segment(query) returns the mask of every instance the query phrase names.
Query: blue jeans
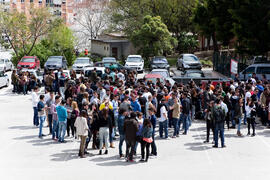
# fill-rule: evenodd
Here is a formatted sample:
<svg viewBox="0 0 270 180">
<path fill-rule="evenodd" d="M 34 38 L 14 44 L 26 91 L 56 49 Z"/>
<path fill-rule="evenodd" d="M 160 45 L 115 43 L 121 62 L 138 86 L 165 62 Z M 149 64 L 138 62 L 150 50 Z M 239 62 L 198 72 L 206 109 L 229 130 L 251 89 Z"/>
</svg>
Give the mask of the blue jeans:
<svg viewBox="0 0 270 180">
<path fill-rule="evenodd" d="M 174 130 L 173 136 L 179 135 L 179 121 L 178 123 L 179 119 L 177 118 L 173 118 L 173 122 Z"/>
<path fill-rule="evenodd" d="M 36 126 L 40 125 L 39 124 L 38 114 L 38 110 L 37 107 L 33 107 L 34 113 L 33 120 L 33 124 Z"/>
<path fill-rule="evenodd" d="M 42 132 L 43 124 L 46 118 L 46 116 L 41 116 L 39 117 L 40 121 L 39 132 L 39 137 L 42 137 Z"/>
<path fill-rule="evenodd" d="M 50 134 L 52 134 L 52 114 L 48 114 L 49 130 Z"/>
<path fill-rule="evenodd" d="M 234 113 L 236 112 L 233 110 L 231 110 L 231 116 L 232 126 L 235 126 Z"/>
<path fill-rule="evenodd" d="M 237 128 L 238 131 L 240 131 L 241 127 L 242 118 L 239 118 L 239 122 Z"/>
<path fill-rule="evenodd" d="M 53 119 L 53 124 L 52 135 L 52 139 L 57 138 L 58 138 L 58 132 L 59 126 L 58 121 L 54 120 Z"/>
<path fill-rule="evenodd" d="M 189 124 L 189 115 L 187 114 L 182 114 L 182 119 L 183 123 L 184 133 L 187 133 L 188 130 L 190 125 Z"/>
<path fill-rule="evenodd" d="M 220 135 L 222 148 L 224 145 L 224 123 L 218 123 L 216 124 L 215 125 L 215 133 L 214 138 L 215 142 L 215 146 L 218 146 L 218 139 Z"/>
<path fill-rule="evenodd" d="M 178 123 L 179 131 L 181 128 L 181 122 L 183 125 L 183 114 L 181 112 Z M 182 131 L 184 128 L 185 127 L 182 127 Z"/>
<path fill-rule="evenodd" d="M 122 146 L 125 139 L 125 135 L 124 134 L 120 134 L 119 147 L 119 155 L 123 155 L 122 150 Z"/>
<path fill-rule="evenodd" d="M 59 139 L 58 137 L 59 142 L 63 142 L 64 140 L 66 129 L 66 121 L 59 121 L 59 132 L 58 130 Z"/>
<path fill-rule="evenodd" d="M 247 122 L 247 116 L 245 111 L 244 113 L 244 124 L 248 123 Z"/>
<path fill-rule="evenodd" d="M 108 149 L 109 133 L 109 128 L 107 127 L 100 127 L 99 130 L 99 135 L 100 143 L 99 150 L 101 150 L 103 146 L 103 142 L 105 142 L 105 147 L 106 151 Z"/>
<path fill-rule="evenodd" d="M 188 126 L 190 127 L 192 124 L 191 114 L 190 113 L 187 117 L 187 120 L 189 124 Z"/>
<path fill-rule="evenodd" d="M 165 138 L 168 138 L 168 120 L 166 120 L 162 122 L 159 122 L 159 134 L 162 139 L 163 136 L 163 130 L 165 133 Z"/>
</svg>

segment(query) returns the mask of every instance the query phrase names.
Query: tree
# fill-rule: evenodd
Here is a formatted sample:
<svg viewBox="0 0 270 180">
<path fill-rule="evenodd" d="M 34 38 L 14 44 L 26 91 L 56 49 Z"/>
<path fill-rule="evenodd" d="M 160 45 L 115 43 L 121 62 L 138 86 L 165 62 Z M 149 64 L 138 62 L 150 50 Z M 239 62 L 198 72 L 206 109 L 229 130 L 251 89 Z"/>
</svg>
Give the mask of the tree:
<svg viewBox="0 0 270 180">
<path fill-rule="evenodd" d="M 151 17 L 150 15 L 146 15 L 143 20 L 143 24 L 140 29 L 134 31 L 131 36 L 131 39 L 135 46 L 139 48 L 139 52 L 145 57 L 148 59 L 152 56 L 159 55 L 163 54 L 167 52 L 171 52 L 173 49 L 177 44 L 177 40 L 171 36 L 170 32 L 168 30 L 166 25 L 162 22 L 161 17 L 157 16 L 158 17 Z"/>
<path fill-rule="evenodd" d="M 83 46 L 80 48 L 84 48 L 87 47 L 87 43 L 90 39 L 94 39 L 99 35 L 100 35 L 103 30 L 105 30 L 107 23 L 108 25 L 108 20 L 106 12 L 107 10 L 107 2 L 100 1 L 94 0 L 86 0 L 81 3 L 77 3 L 77 4 L 74 9 L 76 13 L 75 20 L 75 24 L 73 27 L 73 31 L 75 32 L 76 36 L 80 37 L 77 42 L 78 46 Z"/>
<path fill-rule="evenodd" d="M 184 32 L 180 34 L 178 41 L 179 42 L 178 44 L 178 48 L 181 54 L 182 53 L 194 53 L 194 52 L 198 46 L 198 41 L 196 36 L 190 33 L 186 33 Z"/>
<path fill-rule="evenodd" d="M 19 51 L 22 56 L 30 54 L 34 47 L 37 42 L 50 31 L 54 24 L 51 16 L 47 9 L 43 8 L 31 8 L 30 13 L 31 18 L 27 18 L 24 13 L 16 12 L 18 11 L 6 12 L 0 12 L 0 33 L 4 34 L 7 38 L 10 45 L 17 57 L 19 57 Z"/>
<path fill-rule="evenodd" d="M 229 10 L 232 16 L 235 21 L 233 24 L 233 31 L 237 38 L 238 44 L 237 48 L 239 52 L 243 53 L 247 53 L 251 55 L 267 55 L 267 53 L 270 49 L 270 20 L 270 0 L 234 0 L 235 4 L 235 8 Z"/>
<path fill-rule="evenodd" d="M 75 59 L 74 47 L 75 37 L 73 36 L 73 32 L 64 24 L 62 23 L 57 26 L 50 31 L 47 37 L 47 40 L 49 44 L 49 48 L 50 48 L 54 55 L 64 55 L 66 58 L 69 66 L 73 64 L 73 62 Z"/>
</svg>

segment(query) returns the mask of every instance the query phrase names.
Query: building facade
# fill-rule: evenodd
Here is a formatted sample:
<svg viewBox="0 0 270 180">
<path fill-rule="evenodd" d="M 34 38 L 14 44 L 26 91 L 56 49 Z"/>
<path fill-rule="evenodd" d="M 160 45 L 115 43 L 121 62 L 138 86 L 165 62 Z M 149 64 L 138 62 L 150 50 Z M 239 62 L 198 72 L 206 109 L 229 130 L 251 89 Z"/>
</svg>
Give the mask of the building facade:
<svg viewBox="0 0 270 180">
<path fill-rule="evenodd" d="M 16 10 L 19 12 L 27 14 L 26 15 L 26 16 L 30 16 L 30 15 L 29 11 L 31 7 L 37 8 L 41 7 L 45 7 L 49 8 L 49 11 L 54 15 L 62 18 L 65 24 L 69 25 L 72 24 L 73 16 L 74 15 L 73 12 L 74 0 L 0 0 L 3 1 L 10 1 L 10 10 Z"/>
</svg>

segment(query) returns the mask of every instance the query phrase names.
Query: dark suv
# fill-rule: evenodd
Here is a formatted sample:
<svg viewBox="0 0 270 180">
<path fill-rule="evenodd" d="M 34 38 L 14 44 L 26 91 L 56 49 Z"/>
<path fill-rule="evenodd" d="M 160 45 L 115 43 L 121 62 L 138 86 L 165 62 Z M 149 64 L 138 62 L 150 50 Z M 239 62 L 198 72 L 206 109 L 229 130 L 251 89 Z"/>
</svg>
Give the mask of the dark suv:
<svg viewBox="0 0 270 180">
<path fill-rule="evenodd" d="M 45 72 L 49 70 L 58 70 L 62 68 L 62 69 L 66 69 L 68 68 L 67 65 L 67 61 L 65 57 L 63 56 L 50 56 L 47 61 L 44 65 L 44 68 Z"/>
<path fill-rule="evenodd" d="M 167 69 L 169 73 L 170 69 L 170 66 L 166 58 L 167 57 L 161 56 L 156 56 L 152 58 L 150 64 L 150 70 L 157 69 Z"/>
</svg>

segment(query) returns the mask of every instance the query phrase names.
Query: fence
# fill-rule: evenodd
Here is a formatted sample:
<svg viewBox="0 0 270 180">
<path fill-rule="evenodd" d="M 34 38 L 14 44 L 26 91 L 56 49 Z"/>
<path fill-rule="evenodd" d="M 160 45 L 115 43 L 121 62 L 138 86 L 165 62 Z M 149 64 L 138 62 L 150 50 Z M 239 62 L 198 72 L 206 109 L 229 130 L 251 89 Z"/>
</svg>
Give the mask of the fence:
<svg viewBox="0 0 270 180">
<path fill-rule="evenodd" d="M 219 52 L 214 52 L 213 55 L 213 70 L 214 70 L 226 76 L 231 77 L 230 67 L 231 63 L 231 59 L 233 59 L 238 62 L 238 73 L 245 69 L 248 65 L 247 64 L 247 57 L 243 55 L 239 56 L 238 54 L 233 53 L 229 51 L 223 51 Z"/>
</svg>

